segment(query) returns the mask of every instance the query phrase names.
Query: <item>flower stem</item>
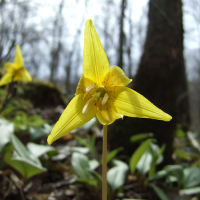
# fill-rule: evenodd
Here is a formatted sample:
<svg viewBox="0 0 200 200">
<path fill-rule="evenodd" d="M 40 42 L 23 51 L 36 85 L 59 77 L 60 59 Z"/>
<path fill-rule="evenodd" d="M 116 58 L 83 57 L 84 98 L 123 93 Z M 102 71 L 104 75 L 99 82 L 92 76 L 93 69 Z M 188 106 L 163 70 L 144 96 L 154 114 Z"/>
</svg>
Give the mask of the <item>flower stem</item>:
<svg viewBox="0 0 200 200">
<path fill-rule="evenodd" d="M 8 85 L 6 85 L 2 100 L 0 104 L 0 113 L 4 110 L 9 101 L 15 96 L 16 92 L 16 88 L 14 88 L 14 83 L 12 78 L 12 82 Z"/>
<path fill-rule="evenodd" d="M 104 125 L 103 128 L 103 152 L 102 167 L 102 176 L 103 180 L 102 185 L 102 200 L 107 200 L 107 125 Z"/>
</svg>

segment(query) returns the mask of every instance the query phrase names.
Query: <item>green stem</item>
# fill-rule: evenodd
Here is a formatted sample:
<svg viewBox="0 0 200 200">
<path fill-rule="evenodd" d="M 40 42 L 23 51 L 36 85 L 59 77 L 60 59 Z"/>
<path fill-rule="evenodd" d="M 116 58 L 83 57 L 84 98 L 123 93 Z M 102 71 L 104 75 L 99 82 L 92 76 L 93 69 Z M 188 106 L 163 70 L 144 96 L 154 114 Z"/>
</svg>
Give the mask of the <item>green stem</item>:
<svg viewBox="0 0 200 200">
<path fill-rule="evenodd" d="M 102 200 L 107 200 L 107 125 L 104 125 L 103 128 L 103 152 L 102 173 L 103 182 L 102 183 Z"/>
<path fill-rule="evenodd" d="M 2 104 L 0 108 L 0 113 L 4 110 L 9 101 L 15 96 L 16 92 L 16 90 L 14 90 L 14 83 L 12 78 L 12 82 L 8 85 L 6 85 L 5 90 L 5 94 L 7 92 L 5 99 L 4 100 L 4 96 L 1 103 Z M 11 92 L 11 96 L 9 98 L 9 96 Z"/>
</svg>

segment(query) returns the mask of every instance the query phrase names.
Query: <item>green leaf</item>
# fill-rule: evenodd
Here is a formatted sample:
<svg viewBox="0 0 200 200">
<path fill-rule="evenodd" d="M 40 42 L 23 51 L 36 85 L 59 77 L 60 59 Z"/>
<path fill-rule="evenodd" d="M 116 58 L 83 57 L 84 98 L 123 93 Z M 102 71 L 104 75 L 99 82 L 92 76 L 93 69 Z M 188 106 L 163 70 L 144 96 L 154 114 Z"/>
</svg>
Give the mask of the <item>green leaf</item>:
<svg viewBox="0 0 200 200">
<path fill-rule="evenodd" d="M 125 182 L 126 176 L 128 169 L 128 165 L 125 163 L 121 161 L 117 160 L 113 160 L 113 164 L 116 165 L 108 171 L 107 176 L 107 180 L 111 187 L 113 191 L 114 191 L 123 186 L 124 182 Z"/>
<path fill-rule="evenodd" d="M 168 181 L 173 182 L 178 182 L 178 185 L 181 186 L 182 186 L 184 178 L 183 169 L 184 168 L 180 165 L 169 165 L 165 167 L 164 168 L 164 169 L 158 172 L 152 176 L 151 175 L 148 179 L 148 181 L 151 181 L 161 179 L 165 177 L 168 177 Z"/>
<path fill-rule="evenodd" d="M 161 200 L 169 200 L 169 199 L 163 191 L 158 187 L 154 184 L 150 184 L 151 186 L 154 190 Z"/>
<path fill-rule="evenodd" d="M 136 167 L 139 172 L 143 175 L 145 175 L 150 169 L 153 158 L 153 157 L 149 149 L 142 155 L 142 156 L 138 163 L 137 162 L 137 166 Z"/>
<path fill-rule="evenodd" d="M 15 132 L 14 131 L 14 124 L 8 121 L 1 117 L 0 118 L 0 139 L 1 137 L 0 142 L 0 152 L 6 144 L 10 142 L 11 138 L 11 133 Z"/>
<path fill-rule="evenodd" d="M 95 142 L 94 138 L 96 137 L 88 137 L 87 142 L 80 137 L 76 135 L 74 135 L 75 139 L 77 140 L 86 147 L 88 147 L 89 148 L 92 155 L 93 159 L 97 159 L 97 154 L 95 146 Z"/>
<path fill-rule="evenodd" d="M 79 142 L 86 147 L 90 148 L 90 146 L 85 140 L 80 137 L 76 135 L 74 135 L 74 138 Z"/>
<path fill-rule="evenodd" d="M 43 127 L 30 127 L 29 129 L 29 133 L 31 137 L 32 140 L 35 140 L 45 137 L 50 134 L 53 127 L 53 126 L 48 125 L 50 124 L 44 124 Z"/>
<path fill-rule="evenodd" d="M 159 171 L 155 174 L 149 177 L 148 176 L 148 181 L 158 180 L 163 178 L 167 176 L 168 174 L 169 173 L 165 170 L 160 170 L 162 171 Z"/>
<path fill-rule="evenodd" d="M 152 139 L 148 139 L 139 146 L 132 156 L 130 160 L 130 166 L 131 174 L 134 174 L 137 164 L 141 158 L 143 154 L 147 151 L 149 147 L 152 142 Z"/>
<path fill-rule="evenodd" d="M 94 179 L 96 179 L 99 185 L 102 185 L 102 176 L 100 174 L 93 170 L 90 170 L 90 172 Z"/>
<path fill-rule="evenodd" d="M 61 154 L 63 152 L 69 153 L 73 152 L 77 152 L 83 154 L 87 154 L 89 152 L 89 148 L 85 147 L 77 147 L 65 146 L 60 149 Z"/>
<path fill-rule="evenodd" d="M 190 161 L 195 158 L 198 158 L 199 157 L 197 153 L 185 152 L 186 151 L 176 150 L 175 152 L 178 157 L 182 159 L 184 159 Z"/>
<path fill-rule="evenodd" d="M 191 167 L 184 169 L 184 187 L 188 188 L 189 187 L 194 187 L 199 185 L 200 183 L 200 168 L 196 167 Z"/>
<path fill-rule="evenodd" d="M 160 163 L 162 159 L 162 155 L 165 149 L 166 145 L 164 143 L 161 148 L 157 148 L 159 149 L 159 152 L 156 154 L 154 153 L 153 161 L 151 165 L 150 171 L 149 172 L 149 176 L 151 176 L 155 174 L 156 168 L 156 164 L 159 164 Z"/>
<path fill-rule="evenodd" d="M 113 159 L 115 158 L 117 154 L 123 150 L 123 147 L 118 147 L 120 148 L 115 149 L 107 154 L 107 163 L 108 163 Z"/>
<path fill-rule="evenodd" d="M 26 148 L 17 137 L 13 134 L 11 134 L 11 141 L 13 145 L 15 150 L 12 158 L 12 154 L 11 152 L 7 152 L 9 153 L 5 155 L 4 160 L 14 168 L 17 170 L 27 179 L 34 175 L 45 171 L 46 169 L 42 167 L 42 166 L 39 159 L 29 152 Z"/>
<path fill-rule="evenodd" d="M 46 169 L 41 166 L 37 165 L 29 160 L 25 158 L 20 156 L 15 150 L 14 153 L 8 151 L 4 157 L 5 162 L 11 166 L 15 169 L 26 179 L 28 179 L 37 174 L 44 172 Z"/>
<path fill-rule="evenodd" d="M 78 153 L 74 152 L 72 155 L 72 159 L 71 162 L 74 170 L 79 177 L 84 179 L 87 178 L 85 179 L 90 179 L 91 177 L 89 170 L 90 170 L 89 160 L 88 159 L 85 155 Z"/>
<path fill-rule="evenodd" d="M 5 154 L 10 151 L 10 152 L 14 151 L 14 148 L 11 142 L 7 144 L 3 147 L 3 148 L 0 154 L 1 154 L 1 157 L 4 158 Z M 6 169 L 5 168 L 6 164 L 7 165 L 4 159 L 0 159 L 0 170 Z"/>
<path fill-rule="evenodd" d="M 25 158 L 30 159 L 32 157 L 30 153 L 31 152 L 28 152 L 26 148 L 18 138 L 13 134 L 11 134 L 11 141 L 15 149 L 19 155 Z"/>
<path fill-rule="evenodd" d="M 94 118 L 93 118 L 88 122 L 81 126 L 80 127 L 80 128 L 85 130 L 88 131 L 93 125 L 97 123 L 97 120 L 95 116 Z"/>
<path fill-rule="evenodd" d="M 185 132 L 180 128 L 179 127 L 176 131 L 176 136 L 180 138 L 186 137 L 185 136 Z"/>
<path fill-rule="evenodd" d="M 153 136 L 153 134 L 151 133 L 142 133 L 144 134 L 139 134 L 135 135 L 130 138 L 130 141 L 134 143 L 135 142 L 136 142 L 147 139 L 148 138 Z"/>
<path fill-rule="evenodd" d="M 200 194 L 200 187 L 196 187 L 192 188 L 180 190 L 180 194 L 183 195 L 183 194 L 190 195 L 196 194 Z"/>
<path fill-rule="evenodd" d="M 99 168 L 99 162 L 96 160 L 94 159 L 89 161 L 89 165 L 91 170 L 95 170 L 98 166 Z"/>
<path fill-rule="evenodd" d="M 184 175 L 183 171 L 183 167 L 180 165 L 169 165 L 163 168 L 167 171 L 168 174 L 173 176 L 176 177 L 178 184 L 180 187 L 183 183 Z M 173 181 L 171 182 L 174 182 L 174 179 L 172 179 Z"/>
<path fill-rule="evenodd" d="M 34 155 L 37 157 L 39 157 L 47 153 L 48 152 L 54 152 L 55 156 L 58 152 L 54 147 L 46 145 L 41 145 L 30 142 L 27 144 L 27 146 L 28 150 Z"/>
<path fill-rule="evenodd" d="M 40 116 L 36 114 L 29 117 L 26 112 L 20 112 L 19 114 L 15 116 L 12 120 L 13 121 L 15 125 L 15 129 L 19 131 L 22 130 L 28 129 L 31 126 L 39 127 L 46 123 L 47 120 L 43 120 Z M 23 127 L 22 125 L 23 123 Z"/>
<path fill-rule="evenodd" d="M 89 145 L 90 151 L 93 158 L 93 159 L 97 159 L 97 153 L 95 145 L 96 138 L 96 134 L 94 133 L 93 133 L 92 137 L 88 135 L 87 136 L 87 142 Z"/>
<path fill-rule="evenodd" d="M 188 132 L 187 135 L 193 147 L 196 148 L 200 153 L 200 145 L 194 135 L 194 133 L 190 132 Z"/>
<path fill-rule="evenodd" d="M 159 164 L 162 160 L 162 154 L 164 150 L 165 146 L 164 144 L 160 150 L 159 146 L 157 144 L 151 143 L 149 148 L 148 149 L 142 156 L 137 165 L 137 170 L 143 175 L 145 175 L 148 171 L 150 172 L 152 176 L 155 172 L 156 164 Z"/>
<path fill-rule="evenodd" d="M 78 182 L 93 186 L 97 187 L 98 183 L 99 182 L 95 179 L 79 178 L 78 177 L 77 182 Z"/>
</svg>

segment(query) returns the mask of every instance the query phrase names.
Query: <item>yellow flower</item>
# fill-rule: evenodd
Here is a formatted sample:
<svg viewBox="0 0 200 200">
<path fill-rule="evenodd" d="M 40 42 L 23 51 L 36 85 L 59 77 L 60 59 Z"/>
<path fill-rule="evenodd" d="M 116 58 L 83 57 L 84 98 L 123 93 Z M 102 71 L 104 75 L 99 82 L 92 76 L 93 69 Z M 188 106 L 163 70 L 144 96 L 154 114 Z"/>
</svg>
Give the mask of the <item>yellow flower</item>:
<svg viewBox="0 0 200 200">
<path fill-rule="evenodd" d="M 4 65 L 4 69 L 8 72 L 1 78 L 0 82 L 0 86 L 11 83 L 13 81 L 32 81 L 32 79 L 29 73 L 24 67 L 23 56 L 22 58 L 21 50 L 19 45 L 17 45 L 16 48 L 16 52 L 15 56 L 14 61 L 13 63 L 7 62 Z"/>
<path fill-rule="evenodd" d="M 110 66 L 105 52 L 102 46 L 99 38 L 91 20 L 89 18 L 85 24 L 83 62 L 83 74 L 77 87 L 75 96 L 64 111 L 48 138 L 48 144 L 52 144 L 54 141 L 87 122 L 96 116 L 101 124 L 106 125 L 113 123 L 117 119 L 122 117 L 122 115 L 133 117 L 148 118 L 167 121 L 171 121 L 172 117 L 158 108 L 140 94 L 129 88 L 124 87 L 132 81 L 127 77 L 126 77 L 122 69 L 117 66 L 110 68 Z"/>
</svg>

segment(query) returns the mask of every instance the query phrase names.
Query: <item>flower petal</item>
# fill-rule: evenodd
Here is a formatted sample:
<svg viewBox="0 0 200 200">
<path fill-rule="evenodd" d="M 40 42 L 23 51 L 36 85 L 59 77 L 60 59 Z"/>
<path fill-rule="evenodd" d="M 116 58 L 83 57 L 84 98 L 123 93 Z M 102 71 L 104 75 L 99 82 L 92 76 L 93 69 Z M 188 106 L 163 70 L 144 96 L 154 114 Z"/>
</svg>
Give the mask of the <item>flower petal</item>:
<svg viewBox="0 0 200 200">
<path fill-rule="evenodd" d="M 16 64 L 8 62 L 7 61 L 4 65 L 4 68 L 6 71 L 12 73 L 13 75 L 15 71 L 17 67 L 16 68 Z"/>
<path fill-rule="evenodd" d="M 117 119 L 122 118 L 120 115 L 121 114 L 118 114 L 116 110 L 112 104 L 112 101 L 108 100 L 106 104 L 103 106 L 101 107 L 103 108 L 102 111 L 99 110 L 96 115 L 98 120 L 99 120 L 100 123 L 104 125 L 108 125 L 112 123 Z"/>
<path fill-rule="evenodd" d="M 19 80 L 24 81 L 32 81 L 32 78 L 27 70 L 23 67 L 20 69 L 18 69 L 14 77 L 14 81 L 21 81 Z"/>
<path fill-rule="evenodd" d="M 17 66 L 17 68 L 19 68 L 23 66 L 24 64 L 22 55 L 21 50 L 19 45 L 17 45 L 16 48 L 16 52 L 14 60 L 14 62 Z"/>
<path fill-rule="evenodd" d="M 101 85 L 103 85 L 104 78 L 109 71 L 110 70 L 110 66 L 105 52 L 102 46 L 102 45 L 91 19 L 90 19 L 86 21 L 85 26 L 86 26 L 84 34 L 84 42 L 83 61 L 83 73 L 85 77 L 90 79 L 95 83 L 100 86 Z"/>
<path fill-rule="evenodd" d="M 49 145 L 53 143 L 54 141 L 80 126 L 92 119 L 96 114 L 96 106 L 92 105 L 89 110 L 87 114 L 85 115 L 82 114 L 82 110 L 87 100 L 83 100 L 83 94 L 79 94 L 73 98 L 66 108 L 58 121 L 54 127 L 51 133 L 48 137 L 48 141 L 47 139 Z"/>
<path fill-rule="evenodd" d="M 117 66 L 113 66 L 110 70 L 110 74 L 106 85 L 111 87 L 116 86 L 125 86 L 129 84 L 132 80 L 133 79 L 130 79 L 125 75 L 123 70 L 119 67 Z"/>
<path fill-rule="evenodd" d="M 0 86 L 8 84 L 12 82 L 12 80 L 13 74 L 11 73 L 7 73 L 1 78 L 0 82 Z"/>
<path fill-rule="evenodd" d="M 75 95 L 82 94 L 80 93 L 85 93 L 86 92 L 86 88 L 91 85 L 92 85 L 96 84 L 94 83 L 90 80 L 84 77 L 84 75 L 82 75 L 79 81 L 76 91 Z"/>
<path fill-rule="evenodd" d="M 166 121 L 171 121 L 172 117 L 158 108 L 143 96 L 135 91 L 123 86 L 119 86 L 114 88 L 111 95 L 110 93 L 110 96 L 118 113 L 119 113 L 126 116 L 144 118 L 148 118 Z"/>
<path fill-rule="evenodd" d="M 21 70 L 23 71 L 23 80 L 28 81 L 32 81 L 32 78 L 29 73 L 26 69 Z"/>
</svg>

